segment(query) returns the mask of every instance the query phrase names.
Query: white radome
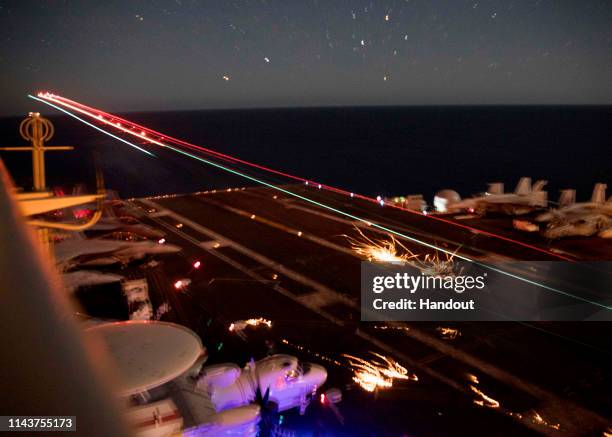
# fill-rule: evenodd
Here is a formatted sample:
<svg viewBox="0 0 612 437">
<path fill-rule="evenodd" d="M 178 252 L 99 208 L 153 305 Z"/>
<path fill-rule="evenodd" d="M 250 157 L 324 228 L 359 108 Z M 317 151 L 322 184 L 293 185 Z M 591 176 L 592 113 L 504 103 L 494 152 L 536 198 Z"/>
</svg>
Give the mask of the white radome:
<svg viewBox="0 0 612 437">
<path fill-rule="evenodd" d="M 461 197 L 456 191 L 449 189 L 443 189 L 435 194 L 433 202 L 436 212 L 446 212 L 448 208 L 448 205 L 461 201 Z"/>
<path fill-rule="evenodd" d="M 115 366 L 118 387 L 116 387 L 118 396 L 126 396 L 136 394 L 161 385 L 179 376 L 189 369 L 205 351 L 199 337 L 192 331 L 182 326 L 166 322 L 156 321 L 123 321 L 100 324 L 86 330 L 86 335 L 94 337 L 105 346 L 112 362 Z"/>
</svg>

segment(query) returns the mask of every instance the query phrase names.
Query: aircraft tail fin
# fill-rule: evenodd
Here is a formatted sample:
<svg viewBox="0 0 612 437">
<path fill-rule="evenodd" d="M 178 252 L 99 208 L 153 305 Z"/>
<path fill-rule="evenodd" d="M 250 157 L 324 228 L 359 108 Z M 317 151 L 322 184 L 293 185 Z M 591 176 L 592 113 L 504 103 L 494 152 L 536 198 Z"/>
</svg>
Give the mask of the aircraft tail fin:
<svg viewBox="0 0 612 437">
<path fill-rule="evenodd" d="M 538 206 L 536 207 L 544 208 L 548 206 L 548 191 L 539 190 L 538 191 L 534 191 L 532 194 L 532 198 L 531 203 L 533 206 Z"/>
<path fill-rule="evenodd" d="M 591 202 L 596 203 L 605 203 L 606 199 L 606 193 L 607 185 L 603 183 L 596 183 L 594 187 L 592 195 Z"/>
<path fill-rule="evenodd" d="M 487 193 L 491 195 L 505 194 L 504 193 L 504 184 L 500 182 L 493 182 L 488 184 Z"/>
<path fill-rule="evenodd" d="M 517 185 L 515 190 L 515 194 L 520 195 L 526 195 L 531 193 L 531 178 L 529 177 L 521 177 Z"/>
<path fill-rule="evenodd" d="M 559 207 L 566 207 L 571 205 L 575 203 L 576 199 L 576 190 L 572 189 L 563 189 L 565 190 L 561 190 L 561 193 L 559 197 L 558 204 Z"/>
<path fill-rule="evenodd" d="M 532 187 L 532 191 L 542 191 L 545 186 L 547 185 L 548 181 L 546 180 L 539 180 L 535 182 Z"/>
</svg>

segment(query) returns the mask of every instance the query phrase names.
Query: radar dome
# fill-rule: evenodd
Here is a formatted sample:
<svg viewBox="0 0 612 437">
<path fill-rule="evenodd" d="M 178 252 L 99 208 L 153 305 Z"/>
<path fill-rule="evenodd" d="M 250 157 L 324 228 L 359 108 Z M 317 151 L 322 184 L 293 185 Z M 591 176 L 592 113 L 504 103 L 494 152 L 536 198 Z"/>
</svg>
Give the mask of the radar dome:
<svg viewBox="0 0 612 437">
<path fill-rule="evenodd" d="M 461 201 L 461 197 L 456 191 L 448 189 L 443 189 L 435 194 L 433 202 L 435 208 L 437 212 L 446 212 L 449 204 L 455 203 Z"/>
</svg>

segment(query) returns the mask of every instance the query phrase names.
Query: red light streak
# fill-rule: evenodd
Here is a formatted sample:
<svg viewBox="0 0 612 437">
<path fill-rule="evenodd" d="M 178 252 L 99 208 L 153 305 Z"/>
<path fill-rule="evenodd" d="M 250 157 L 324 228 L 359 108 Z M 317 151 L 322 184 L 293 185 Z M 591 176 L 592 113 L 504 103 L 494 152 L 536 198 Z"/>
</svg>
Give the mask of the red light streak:
<svg viewBox="0 0 612 437">
<path fill-rule="evenodd" d="M 45 99 L 70 108 L 78 112 L 147 142 L 161 146 L 166 146 L 161 141 L 171 143 L 209 154 L 223 160 L 245 165 L 310 185 L 315 184 L 318 188 L 374 203 L 381 204 L 381 199 L 366 196 L 335 187 L 323 184 L 261 165 L 247 161 L 203 147 L 195 145 L 137 124 L 117 116 L 80 103 L 54 94 L 40 92 L 37 97 Z M 396 209 L 416 215 L 448 224 L 467 230 L 474 233 L 498 239 L 530 249 L 566 261 L 574 262 L 573 259 L 545 249 L 501 235 L 486 231 L 450 220 L 401 207 L 397 205 L 384 203 L 384 206 Z M 131 129 L 123 128 L 123 124 L 130 125 Z"/>
</svg>

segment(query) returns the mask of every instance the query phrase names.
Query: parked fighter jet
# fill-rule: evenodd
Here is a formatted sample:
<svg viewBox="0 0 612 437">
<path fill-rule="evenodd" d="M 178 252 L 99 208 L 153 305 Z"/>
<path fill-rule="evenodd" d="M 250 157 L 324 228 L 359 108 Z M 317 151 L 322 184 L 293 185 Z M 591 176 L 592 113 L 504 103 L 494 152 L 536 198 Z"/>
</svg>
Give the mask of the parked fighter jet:
<svg viewBox="0 0 612 437">
<path fill-rule="evenodd" d="M 586 213 L 567 219 L 555 221 L 551 221 L 542 233 L 546 238 L 553 239 L 570 236 L 590 236 L 597 235 L 603 238 L 612 238 L 612 216 L 601 214 Z"/>
<path fill-rule="evenodd" d="M 136 219 L 129 216 L 123 216 L 121 217 L 105 217 L 99 220 L 100 221 L 90 228 L 91 231 L 112 231 L 131 232 L 142 236 L 148 238 L 156 240 L 164 237 L 165 233 L 152 227 L 141 223 Z"/>
<path fill-rule="evenodd" d="M 64 241 L 54 246 L 56 262 L 60 265 L 60 269 L 64 270 L 75 265 L 92 266 L 111 265 L 119 262 L 126 263 L 136 259 L 140 259 L 150 254 L 176 253 L 182 249 L 178 246 L 148 241 L 134 242 L 97 239 L 73 239 Z"/>
<path fill-rule="evenodd" d="M 547 192 L 543 191 L 543 187 L 548 183 L 544 180 L 539 180 L 531 186 L 531 178 L 524 177 L 519 180 L 514 193 L 505 193 L 503 183 L 490 183 L 488 189 L 483 195 L 463 200 L 447 199 L 447 202 L 441 202 L 442 199 L 438 199 L 434 198 L 434 203 L 439 212 L 467 212 L 482 215 L 488 212 L 497 212 L 515 215 L 526 214 L 538 208 L 543 208 L 547 206 Z M 438 205 L 444 204 L 444 211 Z"/>
<path fill-rule="evenodd" d="M 603 183 L 597 183 L 594 187 L 590 202 L 575 202 L 575 190 L 562 190 L 559 202 L 559 208 L 550 210 L 537 216 L 534 221 L 541 222 L 545 222 L 557 220 L 569 220 L 585 214 L 595 214 L 600 213 L 608 215 L 612 215 L 612 196 L 606 203 L 606 191 L 607 185 Z"/>
<path fill-rule="evenodd" d="M 563 206 L 557 209 L 551 210 L 536 217 L 536 222 L 548 222 L 547 226 L 542 233 L 546 238 L 554 239 L 569 236 L 588 236 L 597 235 L 604 238 L 612 238 L 612 197 L 606 203 L 605 196 L 606 185 L 601 182 L 595 185 L 590 202 L 584 202 L 576 203 L 571 200 L 575 198 L 575 194 L 568 194 L 569 190 L 564 190 L 561 195 L 560 202 Z"/>
</svg>

